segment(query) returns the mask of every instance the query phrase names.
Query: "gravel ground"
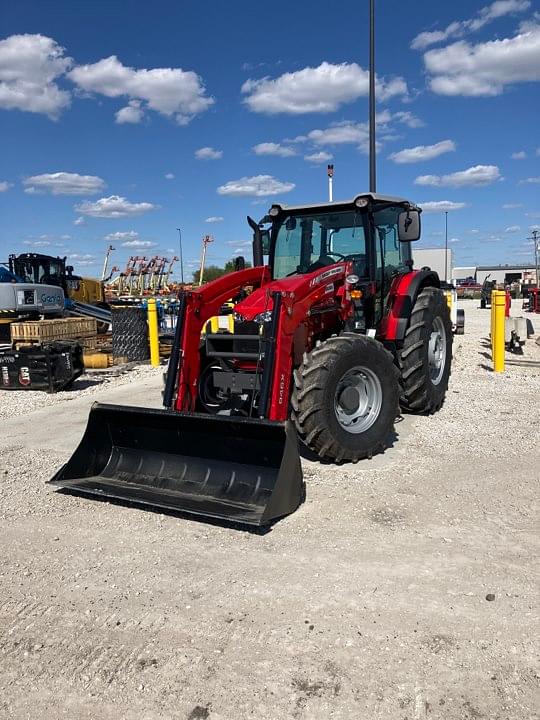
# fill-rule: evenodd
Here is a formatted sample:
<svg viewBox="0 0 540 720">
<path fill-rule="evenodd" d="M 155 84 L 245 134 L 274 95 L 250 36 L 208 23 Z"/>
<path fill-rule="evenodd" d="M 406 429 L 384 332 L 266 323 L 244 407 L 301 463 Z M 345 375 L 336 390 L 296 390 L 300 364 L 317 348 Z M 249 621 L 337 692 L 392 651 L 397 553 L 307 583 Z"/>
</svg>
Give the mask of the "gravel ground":
<svg viewBox="0 0 540 720">
<path fill-rule="evenodd" d="M 383 459 L 338 467 L 303 461 L 308 490 L 305 504 L 265 535 L 52 492 L 43 485 L 67 454 L 4 446 L 0 462 L 0 718 L 19 720 L 37 717 L 112 720 L 346 719 L 532 720 L 538 717 L 537 515 L 535 508 L 540 460 L 540 346 L 528 340 L 523 356 L 507 356 L 507 372 L 495 376 L 489 368 L 487 334 L 490 313 L 465 300 L 467 335 L 456 338 L 454 367 L 446 403 L 438 415 L 411 420 Z M 32 398 L 33 407 L 52 402 L 64 408 L 72 393 Z M 10 405 L 5 417 L 25 411 L 26 401 L 4 392 Z M 138 382 L 136 373 L 109 382 Z"/>
<path fill-rule="evenodd" d="M 54 405 L 64 405 L 71 400 L 87 396 L 90 400 L 96 395 L 103 392 L 104 387 L 114 388 L 141 381 L 156 374 L 161 374 L 164 370 L 153 368 L 148 365 L 141 365 L 122 370 L 113 367 L 107 370 L 90 372 L 85 374 L 75 381 L 72 387 L 68 390 L 52 394 L 36 391 L 2 391 L 2 402 L 0 406 L 0 420 L 16 416 L 25 415 L 37 410 Z"/>
</svg>

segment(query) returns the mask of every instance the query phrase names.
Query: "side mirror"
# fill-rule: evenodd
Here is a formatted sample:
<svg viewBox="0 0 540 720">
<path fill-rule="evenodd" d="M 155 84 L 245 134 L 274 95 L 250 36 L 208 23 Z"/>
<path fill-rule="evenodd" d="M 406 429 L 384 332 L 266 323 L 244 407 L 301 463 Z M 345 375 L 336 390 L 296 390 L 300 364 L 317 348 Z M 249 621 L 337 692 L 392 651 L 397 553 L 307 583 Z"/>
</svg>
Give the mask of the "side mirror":
<svg viewBox="0 0 540 720">
<path fill-rule="evenodd" d="M 421 232 L 420 213 L 416 210 L 409 210 L 400 213 L 398 219 L 398 237 L 400 242 L 414 241 L 419 240 Z"/>
<path fill-rule="evenodd" d="M 245 269 L 245 260 L 243 256 L 239 256 L 234 259 L 234 270 L 236 271 L 240 271 Z"/>
<path fill-rule="evenodd" d="M 262 232 L 258 223 L 248 216 L 247 219 L 249 225 L 253 232 L 253 263 L 254 267 L 262 266 L 264 264 L 263 251 L 264 251 L 262 239 Z"/>
</svg>

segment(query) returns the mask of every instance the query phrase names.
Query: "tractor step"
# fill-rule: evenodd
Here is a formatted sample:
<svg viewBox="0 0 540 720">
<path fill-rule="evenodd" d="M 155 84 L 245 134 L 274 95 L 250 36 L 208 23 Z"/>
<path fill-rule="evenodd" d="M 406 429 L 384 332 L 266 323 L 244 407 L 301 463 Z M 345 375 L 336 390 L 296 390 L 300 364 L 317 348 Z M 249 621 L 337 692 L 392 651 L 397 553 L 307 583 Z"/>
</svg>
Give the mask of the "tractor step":
<svg viewBox="0 0 540 720">
<path fill-rule="evenodd" d="M 71 458 L 48 483 L 80 493 L 113 498 L 250 525 L 264 526 L 294 511 L 302 501 L 304 489 L 295 431 L 290 424 L 256 419 L 204 415 L 94 403 L 83 439 Z"/>
</svg>

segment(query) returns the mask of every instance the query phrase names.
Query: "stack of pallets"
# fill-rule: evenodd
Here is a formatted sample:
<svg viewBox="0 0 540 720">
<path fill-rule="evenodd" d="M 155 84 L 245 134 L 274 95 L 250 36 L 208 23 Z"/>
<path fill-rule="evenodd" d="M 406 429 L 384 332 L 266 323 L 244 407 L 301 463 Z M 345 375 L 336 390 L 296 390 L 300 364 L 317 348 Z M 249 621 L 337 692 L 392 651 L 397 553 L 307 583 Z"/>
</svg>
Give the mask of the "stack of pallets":
<svg viewBox="0 0 540 720">
<path fill-rule="evenodd" d="M 91 350 L 97 348 L 97 321 L 93 318 L 76 318 L 30 321 L 10 324 L 11 338 L 14 348 L 18 350 L 24 347 L 39 346 L 59 341 L 76 340 L 86 350 Z"/>
</svg>

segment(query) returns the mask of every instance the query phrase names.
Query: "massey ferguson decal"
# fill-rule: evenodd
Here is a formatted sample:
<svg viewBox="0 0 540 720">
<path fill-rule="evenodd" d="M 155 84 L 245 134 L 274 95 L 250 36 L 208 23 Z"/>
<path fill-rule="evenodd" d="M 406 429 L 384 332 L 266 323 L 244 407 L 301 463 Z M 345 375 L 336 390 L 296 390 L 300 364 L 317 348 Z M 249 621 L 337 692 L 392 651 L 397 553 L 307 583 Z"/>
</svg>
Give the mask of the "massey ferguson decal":
<svg viewBox="0 0 540 720">
<path fill-rule="evenodd" d="M 310 282 L 311 287 L 324 281 L 331 277 L 338 275 L 345 273 L 344 272 L 343 268 L 339 267 L 331 269 L 314 278 Z"/>
</svg>

